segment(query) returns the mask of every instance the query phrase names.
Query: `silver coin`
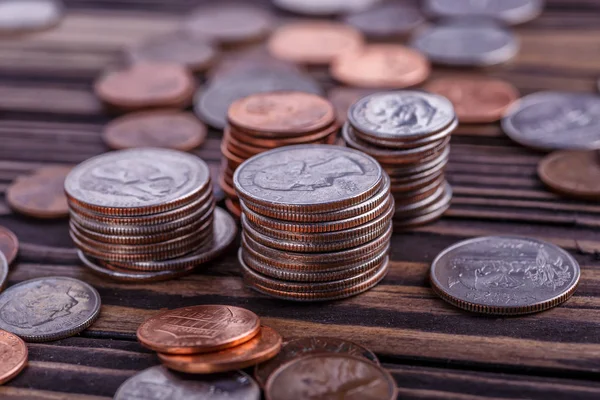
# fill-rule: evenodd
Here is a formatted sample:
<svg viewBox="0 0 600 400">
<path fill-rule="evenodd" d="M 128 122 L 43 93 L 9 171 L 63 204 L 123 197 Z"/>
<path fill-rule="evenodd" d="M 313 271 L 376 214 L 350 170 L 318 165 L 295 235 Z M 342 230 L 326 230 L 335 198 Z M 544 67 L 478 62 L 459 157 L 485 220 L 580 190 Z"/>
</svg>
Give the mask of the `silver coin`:
<svg viewBox="0 0 600 400">
<path fill-rule="evenodd" d="M 404 2 L 387 2 L 357 13 L 349 14 L 344 18 L 344 22 L 354 27 L 362 32 L 369 38 L 380 39 L 392 38 L 404 35 L 410 32 L 419 25 L 425 21 L 423 16 L 417 7 L 412 7 Z"/>
<path fill-rule="evenodd" d="M 63 14 L 63 6 L 61 2 L 56 0 L 4 0 L 0 2 L 0 33 L 5 32 L 9 33 L 26 31 L 47 29 L 59 23 Z"/>
<path fill-rule="evenodd" d="M 290 12 L 299 14 L 317 16 L 323 16 L 361 11 L 372 7 L 382 0 L 273 0 L 273 2 L 277 7 Z"/>
<path fill-rule="evenodd" d="M 9 268 L 8 270 L 8 262 L 1 250 L 0 252 L 0 292 L 1 292 L 5 285 L 7 280 Z"/>
<path fill-rule="evenodd" d="M 507 111 L 501 123 L 504 131 L 511 139 L 523 145 L 542 150 L 575 149 L 579 150 L 600 149 L 600 96 L 591 94 L 568 92 L 539 92 L 524 97 L 512 106 Z"/>
<path fill-rule="evenodd" d="M 423 6 L 427 14 L 438 17 L 456 18 L 457 17 L 476 17 L 493 18 L 502 22 L 513 25 L 526 22 L 535 18 L 542 12 L 544 5 L 544 0 L 497 0 L 493 1 L 483 0 L 455 0 L 451 1 L 445 0 L 427 0 Z"/>
<path fill-rule="evenodd" d="M 348 113 L 348 120 L 353 127 L 363 133 L 374 137 L 400 140 L 415 139 L 430 135 L 444 128 L 454 121 L 455 117 L 453 104 L 443 96 L 417 91 L 404 90 L 391 92 L 380 92 L 365 97 L 356 102 L 350 109 Z"/>
<path fill-rule="evenodd" d="M 569 253 L 550 243 L 531 238 L 504 236 L 491 236 L 472 239 L 460 242 L 446 249 L 436 257 L 431 266 L 430 276 L 434 289 L 446 300 L 457 306 L 468 310 L 493 314 L 522 314 L 540 311 L 560 304 L 572 295 L 580 278 L 580 268 L 578 263 Z"/>
<path fill-rule="evenodd" d="M 190 200 L 208 185 L 210 174 L 207 164 L 196 156 L 184 152 L 166 149 L 150 148 L 143 148 L 111 152 L 94 157 L 76 166 L 67 177 L 65 183 L 65 190 L 70 199 L 85 207 L 111 208 L 111 213 L 143 214 L 170 210 Z"/>
<path fill-rule="evenodd" d="M 206 375 L 201 376 L 174 372 L 163 366 L 155 366 L 142 371 L 125 381 L 118 389 L 113 400 L 161 400 L 165 399 L 174 400 L 260 400 L 260 389 L 255 381 L 248 375 L 241 371 L 236 371 L 227 373 Z"/>
<path fill-rule="evenodd" d="M 428 27 L 417 31 L 411 40 L 410 45 L 427 55 L 430 60 L 435 63 L 457 66 L 489 66 L 498 64 L 508 61 L 516 55 L 519 49 L 519 44 L 516 35 L 494 23 L 474 20 L 461 20 Z"/>
<path fill-rule="evenodd" d="M 10 287 L 0 294 L 0 329 L 13 333 L 30 342 L 40 342 L 57 340 L 76 335 L 91 325 L 99 315 L 100 309 L 100 297 L 97 291 L 87 283 L 69 277 L 46 277 L 26 281 Z"/>
</svg>

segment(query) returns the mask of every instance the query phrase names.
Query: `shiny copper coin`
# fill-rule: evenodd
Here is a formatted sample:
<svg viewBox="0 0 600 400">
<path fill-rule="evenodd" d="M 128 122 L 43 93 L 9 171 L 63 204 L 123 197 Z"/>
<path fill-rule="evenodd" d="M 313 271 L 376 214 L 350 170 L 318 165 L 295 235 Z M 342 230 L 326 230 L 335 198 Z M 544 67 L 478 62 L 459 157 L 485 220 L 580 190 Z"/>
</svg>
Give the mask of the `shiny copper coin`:
<svg viewBox="0 0 600 400">
<path fill-rule="evenodd" d="M 568 196 L 590 199 L 600 199 L 600 157 L 596 151 L 558 151 L 547 156 L 538 164 L 538 174 L 541 180 L 551 189 Z"/>
<path fill-rule="evenodd" d="M 436 79 L 425 86 L 426 90 L 446 97 L 453 103 L 454 109 L 461 123 L 487 123 L 500 120 L 509 106 L 517 100 L 519 96 L 518 90 L 511 84 L 502 80 L 490 78 L 472 78 L 449 77 Z"/>
<path fill-rule="evenodd" d="M 268 138 L 260 136 L 255 133 L 250 134 L 247 132 L 243 132 L 230 126 L 225 131 L 228 135 L 229 138 L 257 148 L 270 149 L 277 147 L 299 144 L 314 143 L 323 143 L 329 141 L 330 136 L 335 136 L 340 127 L 337 123 L 335 124 L 331 124 L 319 131 L 314 132 L 295 137 L 277 138 Z"/>
<path fill-rule="evenodd" d="M 322 353 L 294 359 L 273 372 L 266 382 L 265 393 L 267 400 L 285 400 L 330 399 L 363 400 L 367 399 L 388 400 L 396 399 L 397 390 L 393 377 L 383 368 L 360 356 L 360 358 L 345 354 Z"/>
<path fill-rule="evenodd" d="M 7 202 L 12 209 L 22 214 L 32 217 L 45 219 L 60 218 L 68 216 L 68 210 L 67 199 L 64 193 L 64 182 L 71 169 L 70 167 L 54 166 L 48 166 L 36 170 L 30 175 L 20 176 L 7 188 L 6 195 Z"/>
<path fill-rule="evenodd" d="M 199 305 L 161 312 L 145 321 L 137 330 L 137 338 L 144 346 L 159 352 L 173 354 L 188 354 L 212 352 L 236 346 L 248 341 L 258 334 L 260 330 L 260 322 L 258 316 L 251 311 L 238 307 L 223 305 Z"/>
<path fill-rule="evenodd" d="M 11 264 L 13 262 L 17 255 L 19 247 L 19 241 L 15 234 L 6 227 L 0 226 L 0 253 L 2 253 L 7 260 L 7 264 Z"/>
<path fill-rule="evenodd" d="M 17 336 L 4 330 L 0 330 L 0 385 L 1 385 L 9 381 L 15 377 L 26 367 L 28 358 L 28 350 L 24 341 Z"/>
<path fill-rule="evenodd" d="M 331 65 L 330 72 L 333 78 L 347 85 L 352 86 L 371 88 L 404 88 L 416 85 L 426 80 L 430 73 L 430 65 L 425 56 L 417 51 L 400 45 L 388 44 L 376 44 L 363 47 L 351 52 L 347 52 L 336 58 Z"/>
</svg>

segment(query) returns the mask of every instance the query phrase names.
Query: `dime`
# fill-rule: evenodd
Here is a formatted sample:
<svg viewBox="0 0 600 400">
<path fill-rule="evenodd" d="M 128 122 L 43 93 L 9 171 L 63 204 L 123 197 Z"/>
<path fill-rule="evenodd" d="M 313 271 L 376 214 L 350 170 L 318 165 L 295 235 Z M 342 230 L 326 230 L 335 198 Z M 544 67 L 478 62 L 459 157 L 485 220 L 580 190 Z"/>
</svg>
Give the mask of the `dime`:
<svg viewBox="0 0 600 400">
<path fill-rule="evenodd" d="M 15 334 L 29 342 L 42 342 L 62 339 L 75 335 L 88 328 L 96 319 L 100 312 L 100 297 L 97 291 L 88 284 L 73 278 L 61 277 L 46 277 L 29 280 L 10 287 L 0 294 L 0 328 Z"/>
<path fill-rule="evenodd" d="M 145 346 L 158 352 L 174 354 L 187 354 L 213 352 L 236 346 L 248 341 L 258 334 L 260 330 L 260 322 L 258 316 L 251 311 L 238 307 L 222 305 L 201 305 L 170 310 L 162 312 L 145 321 L 137 330 L 138 340 Z"/>
<path fill-rule="evenodd" d="M 397 391 L 394 379 L 385 369 L 362 357 L 355 357 L 347 354 L 337 353 L 310 354 L 305 357 L 297 358 L 281 366 L 271 374 L 265 385 L 266 400 L 286 400 L 290 399 L 301 400 L 317 398 L 373 399 L 384 400 L 396 399 Z"/>
<path fill-rule="evenodd" d="M 524 23 L 535 18 L 542 12 L 544 4 L 544 0 L 521 0 L 487 1 L 457 0 L 450 2 L 442 0 L 426 0 L 424 6 L 425 10 L 429 14 L 437 17 L 450 18 L 460 17 L 493 18 L 505 23 L 513 25 Z"/>
<path fill-rule="evenodd" d="M 409 33 L 420 24 L 424 22 L 424 18 L 418 8 L 408 4 L 388 2 L 345 16 L 344 22 L 363 32 L 366 36 L 375 40 L 399 38 Z"/>
<path fill-rule="evenodd" d="M 328 99 L 334 106 L 336 110 L 336 114 L 340 127 L 345 122 L 346 122 L 348 111 L 353 104 L 360 99 L 376 92 L 374 89 L 350 88 L 349 87 L 337 86 L 328 91 Z"/>
<path fill-rule="evenodd" d="M 1 385 L 9 381 L 15 377 L 26 367 L 28 358 L 28 350 L 26 344 L 17 336 L 11 333 L 1 330 L 0 331 L 0 385 Z"/>
<path fill-rule="evenodd" d="M 19 241 L 15 234 L 6 227 L 0 226 L 0 253 L 3 254 L 6 259 L 7 263 L 7 267 L 13 262 L 17 255 L 19 247 Z M 0 290 L 2 286 L 0 283 Z"/>
<path fill-rule="evenodd" d="M 600 156 L 594 151 L 559 151 L 551 154 L 545 157 L 538 166 L 538 175 L 545 184 L 552 189 L 562 194 L 570 196 L 591 199 L 600 199 Z"/>
<path fill-rule="evenodd" d="M 169 148 L 174 150 L 189 151 L 204 144 L 207 134 L 206 128 L 193 114 L 170 110 L 155 111 L 132 113 L 114 120 L 105 126 L 102 136 L 105 143 L 112 149 L 123 149 L 143 147 Z"/>
<path fill-rule="evenodd" d="M 314 16 L 327 16 L 335 14 L 339 14 L 367 9 L 378 3 L 381 0 L 274 0 L 273 3 L 278 7 L 284 10 L 299 14 L 302 14 Z"/>
<path fill-rule="evenodd" d="M 331 64 L 330 71 L 333 78 L 347 85 L 370 88 L 403 88 L 416 85 L 426 80 L 430 73 L 430 66 L 426 57 L 417 51 L 404 46 L 392 44 L 372 44 L 353 51 L 349 51 L 339 55 Z"/>
<path fill-rule="evenodd" d="M 510 105 L 518 99 L 519 94 L 516 88 L 509 83 L 498 79 L 488 78 L 473 78 L 450 77 L 446 78 L 440 78 L 426 85 L 425 89 L 429 91 L 446 97 L 453 103 L 454 109 L 458 118 L 461 123 L 487 123 L 500 120 Z"/>
<path fill-rule="evenodd" d="M 0 292 L 2 291 L 6 283 L 8 275 L 9 269 L 9 264 L 4 254 L 0 250 Z"/>
<path fill-rule="evenodd" d="M 0 3 L 0 33 L 22 33 L 43 30 L 51 28 L 59 24 L 63 16 L 63 6 L 61 2 L 57 0 L 5 0 Z"/>
<path fill-rule="evenodd" d="M 254 370 L 254 376 L 260 386 L 264 387 L 269 377 L 281 366 L 293 360 L 310 355 L 322 353 L 334 353 L 347 355 L 368 360 L 378 366 L 379 362 L 375 354 L 369 350 L 353 342 L 331 337 L 306 337 L 292 340 L 284 344 L 278 355 L 267 362 L 257 365 Z"/>
<path fill-rule="evenodd" d="M 470 311 L 489 314 L 515 315 L 537 312 L 556 306 L 570 298 L 577 286 L 580 276 L 580 268 L 577 262 L 569 253 L 550 243 L 531 238 L 504 236 L 491 236 L 472 239 L 460 242 L 446 249 L 436 257 L 432 263 L 430 274 L 433 289 L 440 297 L 456 306 Z"/>
<path fill-rule="evenodd" d="M 242 371 L 235 371 L 227 373 L 208 375 L 201 378 L 168 370 L 163 366 L 154 366 L 138 373 L 127 380 L 121 385 L 114 396 L 114 400 L 157 400 L 162 399 L 183 400 L 204 399 L 223 400 L 227 399 L 234 400 L 260 400 L 260 388 L 253 379 Z"/>
<path fill-rule="evenodd" d="M 600 99 L 597 95 L 571 92 L 549 92 L 538 92 L 524 97 L 509 108 L 502 120 L 502 127 L 505 133 L 513 140 L 525 146 L 547 151 L 564 149 L 583 150 L 600 149 Z"/>
<path fill-rule="evenodd" d="M 199 374 L 209 374 L 230 371 L 244 368 L 255 365 L 270 359 L 277 355 L 281 347 L 282 339 L 280 335 L 272 329 L 266 326 L 262 326 L 259 333 L 247 342 L 224 350 L 201 354 L 177 355 L 158 353 L 158 356 L 162 363 L 169 368 L 183 372 Z"/>
</svg>

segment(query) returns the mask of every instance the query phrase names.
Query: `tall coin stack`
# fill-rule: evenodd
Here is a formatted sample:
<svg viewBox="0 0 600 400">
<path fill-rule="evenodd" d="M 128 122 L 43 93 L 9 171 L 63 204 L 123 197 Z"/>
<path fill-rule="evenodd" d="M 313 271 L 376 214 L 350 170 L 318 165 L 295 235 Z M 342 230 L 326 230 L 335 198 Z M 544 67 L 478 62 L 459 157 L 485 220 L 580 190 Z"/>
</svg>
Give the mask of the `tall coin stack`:
<svg viewBox="0 0 600 400">
<path fill-rule="evenodd" d="M 394 227 L 402 229 L 429 223 L 437 219 L 449 208 L 452 196 L 451 186 L 445 181 L 444 170 L 449 158 L 450 135 L 458 124 L 452 104 L 444 97 L 423 92 L 411 91 L 397 91 L 376 93 L 360 99 L 350 107 L 347 121 L 341 134 L 349 147 L 365 152 L 378 160 L 384 170 L 389 174 L 391 182 L 391 191 L 395 201 Z"/>
<path fill-rule="evenodd" d="M 328 145 L 295 145 L 272 150 L 250 158 L 237 169 L 234 176 L 234 187 L 241 200 L 243 233 L 239 259 L 242 266 L 245 284 L 262 293 L 286 300 L 309 301 L 331 300 L 348 297 L 370 289 L 383 279 L 388 269 L 388 254 L 392 227 L 391 220 L 395 210 L 393 198 L 390 194 L 390 180 L 375 159 L 361 152 L 343 147 Z"/>
<path fill-rule="evenodd" d="M 241 215 L 239 201 L 233 185 L 233 174 L 237 167 L 250 157 L 268 150 L 279 147 L 298 144 L 332 144 L 340 127 L 336 122 L 335 109 L 329 101 L 317 95 L 293 91 L 280 91 L 255 94 L 235 101 L 228 110 L 228 123 L 221 146 L 223 157 L 222 174 L 220 180 L 221 187 L 228 196 L 226 203 L 229 210 L 237 216 Z"/>
</svg>

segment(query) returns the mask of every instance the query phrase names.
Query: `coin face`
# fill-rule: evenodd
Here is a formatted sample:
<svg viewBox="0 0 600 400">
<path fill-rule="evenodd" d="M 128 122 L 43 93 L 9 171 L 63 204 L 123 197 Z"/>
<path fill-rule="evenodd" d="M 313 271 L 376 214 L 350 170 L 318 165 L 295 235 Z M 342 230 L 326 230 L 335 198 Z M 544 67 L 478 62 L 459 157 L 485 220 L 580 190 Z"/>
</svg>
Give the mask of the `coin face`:
<svg viewBox="0 0 600 400">
<path fill-rule="evenodd" d="M 0 328 L 15 334 L 30 342 L 39 342 L 57 340 L 75 335 L 89 327 L 98 317 L 100 310 L 100 297 L 97 291 L 86 283 L 75 279 L 64 277 L 48 277 L 29 280 L 10 287 L 0 294 Z"/>
<path fill-rule="evenodd" d="M 318 16 L 327 16 L 335 14 L 339 14 L 358 11 L 367 9 L 378 3 L 381 0 L 274 0 L 273 3 L 278 7 L 284 10 L 299 14 Z"/>
<path fill-rule="evenodd" d="M 147 147 L 167 148 L 184 151 L 189 151 L 203 144 L 207 135 L 206 128 L 193 114 L 170 110 L 131 113 L 116 119 L 106 126 L 103 132 L 103 139 L 108 146 L 114 149 L 121 149 Z"/>
<path fill-rule="evenodd" d="M 142 371 L 130 378 L 122 384 L 115 395 L 113 400 L 160 400 L 164 399 L 181 400 L 203 399 L 220 400 L 260 400 L 260 389 L 250 376 L 241 371 L 209 375 L 201 377 L 174 372 L 162 366 L 155 366 Z"/>
<path fill-rule="evenodd" d="M 0 32 L 5 33 L 13 33 L 29 31 L 34 31 L 51 28 L 60 22 L 63 14 L 63 8 L 62 3 L 56 0 L 5 0 L 0 3 Z"/>
<path fill-rule="evenodd" d="M 266 400 L 285 400 L 290 399 L 305 400 L 317 398 L 341 398 L 351 400 L 367 399 L 390 400 L 396 398 L 396 388 L 394 380 L 387 371 L 368 360 L 344 354 L 328 354 L 315 354 L 295 359 L 276 370 L 269 378 L 266 384 L 265 390 Z"/>
<path fill-rule="evenodd" d="M 431 266 L 430 277 L 434 290 L 445 300 L 458 307 L 477 312 L 496 314 L 523 314 L 541 311 L 555 306 L 565 301 L 573 294 L 580 277 L 580 267 L 576 260 L 564 250 L 550 243 L 534 239 L 518 237 L 481 237 L 460 242 L 446 249 L 436 257 Z"/>
<path fill-rule="evenodd" d="M 4 384 L 19 374 L 24 369 L 27 364 L 28 355 L 28 351 L 25 343 L 18 336 L 0 329 L 0 385 Z"/>
<path fill-rule="evenodd" d="M 398 37 L 406 34 L 410 32 L 419 25 L 424 22 L 424 18 L 417 7 L 412 7 L 408 4 L 401 2 L 396 3 L 392 2 L 388 2 L 345 16 L 344 21 L 362 32 L 368 37 L 374 39 L 386 39 Z"/>
<path fill-rule="evenodd" d="M 2 253 L 6 259 L 8 265 L 12 263 L 16 257 L 17 253 L 18 253 L 19 243 L 18 239 L 15 234 L 6 227 L 0 226 L 0 253 Z M 2 286 L 0 283 L 0 289 Z"/>
<path fill-rule="evenodd" d="M 442 0 L 426 0 L 424 6 L 428 14 L 438 17 L 450 18 L 457 17 L 466 17 L 493 18 L 509 24 L 518 24 L 526 22 L 538 16 L 542 11 L 544 4 L 544 0 L 514 0 L 492 1 L 483 1 L 461 0 L 450 2 Z"/>
<path fill-rule="evenodd" d="M 504 131 L 511 139 L 525 146 L 547 151 L 565 149 L 581 150 L 594 149 L 600 149 L 600 99 L 597 95 L 568 92 L 538 92 L 524 97 L 519 101 L 510 107 L 502 121 L 502 127 Z"/>
<path fill-rule="evenodd" d="M 544 158 L 538 166 L 538 175 L 543 182 L 552 189 L 560 193 L 576 197 L 595 199 L 600 198 L 600 156 L 594 151 L 561 151 L 552 153 Z"/>
</svg>

